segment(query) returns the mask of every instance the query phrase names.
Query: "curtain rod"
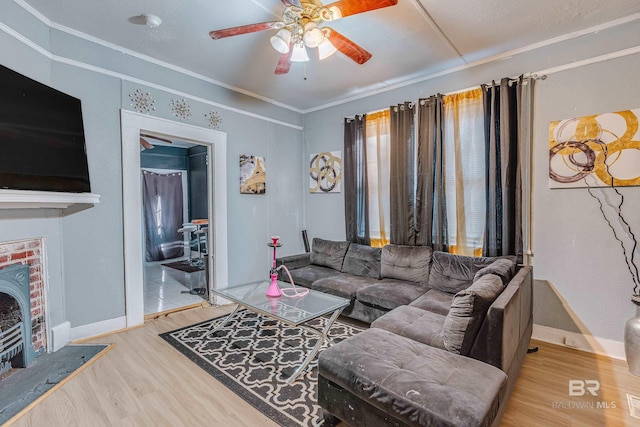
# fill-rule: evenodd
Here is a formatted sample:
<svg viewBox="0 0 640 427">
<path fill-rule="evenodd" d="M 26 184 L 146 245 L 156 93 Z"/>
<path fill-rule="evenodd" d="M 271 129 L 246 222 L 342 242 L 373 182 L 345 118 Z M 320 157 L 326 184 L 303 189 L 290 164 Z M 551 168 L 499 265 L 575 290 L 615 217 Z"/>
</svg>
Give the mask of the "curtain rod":
<svg viewBox="0 0 640 427">
<path fill-rule="evenodd" d="M 443 94 L 444 95 L 451 95 L 461 93 L 480 88 L 483 85 L 492 85 L 495 81 L 494 79 L 492 82 L 480 84 L 478 85 L 450 92 Z M 524 73 L 521 77 L 527 78 L 531 78 L 535 80 L 545 80 L 548 76 L 545 74 L 540 75 L 536 73 Z M 380 109 L 382 110 L 377 110 L 366 113 L 345 117 L 341 123 L 345 120 L 353 120 L 357 116 L 362 116 L 384 110 L 385 109 Z M 509 77 L 509 82 L 511 83 L 516 82 L 520 80 L 520 76 L 515 77 Z M 411 101 L 412 106 L 416 104 L 416 101 Z M 419 98 L 422 99 L 427 99 L 425 98 Z"/>
<path fill-rule="evenodd" d="M 486 86 L 492 85 L 495 80 L 491 82 L 485 83 L 470 87 L 463 89 L 449 92 L 442 95 L 451 95 L 468 91 L 479 88 L 483 85 L 488 85 Z M 539 75 L 535 73 L 526 73 L 522 75 L 525 78 L 531 78 L 535 80 L 545 80 L 547 76 L 543 74 L 544 75 Z M 520 76 L 516 77 L 509 77 L 510 83 L 519 81 Z"/>
</svg>

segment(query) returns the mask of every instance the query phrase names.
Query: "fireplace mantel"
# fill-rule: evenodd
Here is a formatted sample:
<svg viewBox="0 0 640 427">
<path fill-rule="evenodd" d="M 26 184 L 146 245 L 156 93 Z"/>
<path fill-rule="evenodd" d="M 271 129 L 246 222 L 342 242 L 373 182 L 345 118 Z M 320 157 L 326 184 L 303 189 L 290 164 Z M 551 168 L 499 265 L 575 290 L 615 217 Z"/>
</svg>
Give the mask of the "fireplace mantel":
<svg viewBox="0 0 640 427">
<path fill-rule="evenodd" d="M 70 193 L 42 191 L 12 190 L 0 189 L 0 209 L 33 209 L 37 208 L 64 209 L 75 204 L 95 204 L 99 203 L 100 195 L 92 193 Z"/>
</svg>

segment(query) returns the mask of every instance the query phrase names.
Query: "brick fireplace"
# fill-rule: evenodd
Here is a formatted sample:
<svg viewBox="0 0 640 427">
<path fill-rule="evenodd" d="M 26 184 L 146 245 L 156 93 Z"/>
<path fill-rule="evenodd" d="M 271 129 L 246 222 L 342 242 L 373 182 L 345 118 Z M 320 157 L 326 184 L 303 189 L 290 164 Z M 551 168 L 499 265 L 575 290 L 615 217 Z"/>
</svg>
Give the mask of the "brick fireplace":
<svg viewBox="0 0 640 427">
<path fill-rule="evenodd" d="M 31 344 L 35 353 L 40 354 L 46 351 L 47 347 L 47 339 L 45 319 L 45 293 L 43 257 L 43 239 L 29 239 L 24 240 L 0 243 L 0 272 L 6 267 L 17 264 L 29 265 L 29 297 L 31 324 Z M 9 304 L 5 294 L 4 296 L 4 304 Z"/>
</svg>

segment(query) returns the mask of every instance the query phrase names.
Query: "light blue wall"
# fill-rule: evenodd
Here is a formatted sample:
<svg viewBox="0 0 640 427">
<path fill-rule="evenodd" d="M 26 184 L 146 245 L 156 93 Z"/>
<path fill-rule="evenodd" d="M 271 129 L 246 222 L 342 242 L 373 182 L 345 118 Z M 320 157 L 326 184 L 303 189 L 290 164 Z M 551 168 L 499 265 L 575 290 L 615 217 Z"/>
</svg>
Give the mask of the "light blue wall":
<svg viewBox="0 0 640 427">
<path fill-rule="evenodd" d="M 330 150 L 343 150 L 343 118 L 378 110 L 406 101 L 413 101 L 438 93 L 458 91 L 497 79 L 551 69 L 548 79 L 536 81 L 535 102 L 534 151 L 535 155 L 534 178 L 534 275 L 537 280 L 534 320 L 536 324 L 563 330 L 582 333 L 617 342 L 622 341 L 624 322 L 634 314 L 634 307 L 629 301 L 632 285 L 620 250 L 600 215 L 595 201 L 582 190 L 548 190 L 548 127 L 550 121 L 597 113 L 640 108 L 640 81 L 637 76 L 640 65 L 640 53 L 591 65 L 553 73 L 553 67 L 575 64 L 579 61 L 629 49 L 639 52 L 640 23 L 634 22 L 526 52 L 516 53 L 502 60 L 480 65 L 304 115 L 305 139 L 304 158 L 308 159 L 310 154 Z M 305 217 L 310 236 L 344 240 L 344 193 L 339 195 L 305 194 Z M 627 216 L 640 236 L 640 188 L 625 188 Z"/>
<path fill-rule="evenodd" d="M 197 126 L 208 127 L 205 114 L 213 110 L 223 119 L 219 129 L 227 134 L 229 265 L 229 279 L 231 283 L 266 277 L 270 263 L 270 252 L 266 244 L 270 235 L 279 234 L 286 240 L 284 250 L 294 253 L 304 250 L 299 235 L 303 222 L 303 204 L 301 200 L 302 117 L 300 113 L 249 97 L 212 84 L 208 81 L 134 57 L 48 27 L 13 2 L 0 2 L 0 64 L 81 99 L 82 105 L 92 191 L 101 195 L 100 204 L 74 213 L 51 210 L 14 210 L 0 212 L 0 240 L 13 240 L 26 237 L 44 237 L 48 243 L 47 259 L 49 276 L 48 301 L 52 327 L 69 320 L 72 328 L 108 321 L 125 316 L 124 292 L 123 215 L 139 215 L 131 212 L 123 212 L 120 109 L 134 110 L 130 96 L 137 89 L 150 93 L 157 103 L 150 115 L 176 121 L 182 120 L 173 114 L 170 101 L 184 99 L 191 109 L 191 117 L 182 121 Z M 267 194 L 259 196 L 239 195 L 239 156 L 240 152 L 267 157 Z"/>
<path fill-rule="evenodd" d="M 50 28 L 12 2 L 0 2 L 0 63 L 39 81 L 82 99 L 93 192 L 101 194 L 101 203 L 89 209 L 60 217 L 57 211 L 0 211 L 0 234 L 2 241 L 28 237 L 44 237 L 48 243 L 49 302 L 52 327 L 67 320 L 76 327 L 124 316 L 122 215 L 132 214 L 122 210 L 121 152 L 119 108 L 133 110 L 129 95 L 137 89 L 151 93 L 157 104 L 151 115 L 177 121 L 170 108 L 171 100 L 184 98 L 191 108 L 190 124 L 207 127 L 204 115 L 214 109 L 223 120 L 220 130 L 227 132 L 228 226 L 229 282 L 236 283 L 265 276 L 272 255 L 266 244 L 269 235 L 281 235 L 284 245 L 278 252 L 282 255 L 303 252 L 300 230 L 307 228 L 310 238 L 344 239 L 344 194 L 308 194 L 307 166 L 311 153 L 342 150 L 344 117 L 381 109 L 400 102 L 463 89 L 506 76 L 535 72 L 638 46 L 640 27 L 637 21 L 529 51 L 517 52 L 499 61 L 483 64 L 303 115 L 238 93 L 193 77 Z M 640 59 L 638 54 L 550 74 L 548 79 L 536 83 L 534 143 L 534 273 L 537 280 L 535 319 L 537 324 L 595 335 L 606 340 L 621 341 L 624 321 L 634 313 L 628 300 L 631 285 L 611 236 L 607 232 L 592 201 L 579 190 L 550 191 L 546 185 L 548 122 L 582 115 L 640 107 L 640 91 L 636 77 Z M 240 195 L 239 190 L 239 154 L 265 156 L 267 164 L 267 195 Z M 640 204 L 637 188 L 625 189 L 629 212 L 637 212 Z M 640 228 L 640 217 L 631 215 L 634 228 Z M 549 312 L 551 308 L 565 310 L 562 316 Z"/>
</svg>

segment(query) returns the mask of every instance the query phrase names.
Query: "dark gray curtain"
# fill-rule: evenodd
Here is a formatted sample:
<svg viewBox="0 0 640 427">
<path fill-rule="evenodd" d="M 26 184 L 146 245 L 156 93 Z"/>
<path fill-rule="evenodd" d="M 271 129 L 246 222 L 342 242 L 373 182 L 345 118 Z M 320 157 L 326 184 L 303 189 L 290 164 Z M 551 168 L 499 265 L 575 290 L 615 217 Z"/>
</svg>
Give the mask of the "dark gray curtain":
<svg viewBox="0 0 640 427">
<path fill-rule="evenodd" d="M 348 241 L 365 245 L 370 245 L 367 173 L 366 140 L 366 115 L 345 119 L 344 126 L 344 160 L 343 172 L 345 192 L 345 214 L 346 236 Z"/>
<path fill-rule="evenodd" d="M 184 244 L 183 237 L 177 230 L 182 227 L 183 219 L 183 194 L 181 173 L 158 174 L 143 170 L 143 204 L 145 228 L 146 251 L 146 261 L 157 261 L 181 257 L 184 253 Z"/>
<path fill-rule="evenodd" d="M 390 106 L 390 242 L 394 244 L 407 245 L 416 245 L 415 222 L 415 194 L 416 146 L 415 142 L 414 121 L 415 111 L 413 103 L 406 102 L 397 106 Z"/>
<path fill-rule="evenodd" d="M 448 251 L 448 244 L 445 187 L 443 124 L 443 96 L 439 94 L 419 100 L 418 117 L 417 177 L 416 206 L 416 244 L 430 246 L 435 250 Z"/>
<path fill-rule="evenodd" d="M 487 189 L 486 196 L 486 219 L 483 252 L 484 256 L 516 255 L 522 260 L 522 185 L 520 165 L 522 154 L 519 149 L 519 130 L 522 110 L 521 99 L 523 80 L 515 81 L 504 77 L 499 84 L 483 85 L 485 125 L 485 150 Z M 527 84 L 531 83 L 527 78 Z"/>
</svg>

